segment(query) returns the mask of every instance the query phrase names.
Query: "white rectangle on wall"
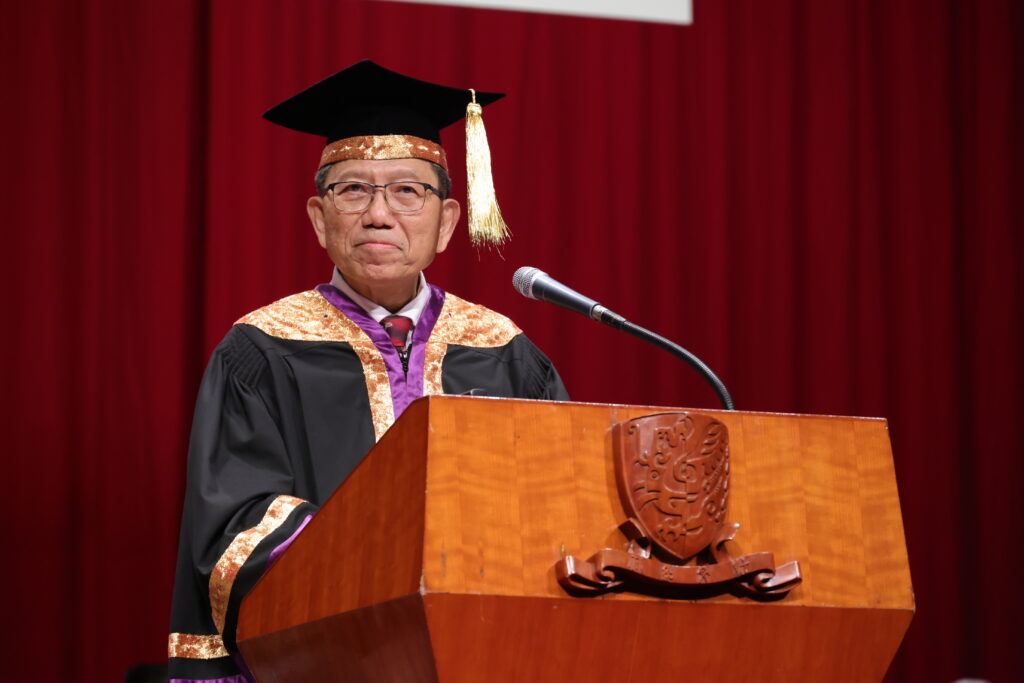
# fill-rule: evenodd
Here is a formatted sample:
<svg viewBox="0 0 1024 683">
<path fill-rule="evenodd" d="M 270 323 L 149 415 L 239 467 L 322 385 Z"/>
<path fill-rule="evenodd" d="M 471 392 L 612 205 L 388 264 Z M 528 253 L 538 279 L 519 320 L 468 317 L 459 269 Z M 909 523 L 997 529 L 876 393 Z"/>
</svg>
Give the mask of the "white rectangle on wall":
<svg viewBox="0 0 1024 683">
<path fill-rule="evenodd" d="M 402 0 L 408 2 L 416 2 L 430 4 L 465 6 L 484 8 L 587 16 L 675 24 L 691 24 L 693 20 L 692 11 L 692 0 L 496 0 Z"/>
</svg>

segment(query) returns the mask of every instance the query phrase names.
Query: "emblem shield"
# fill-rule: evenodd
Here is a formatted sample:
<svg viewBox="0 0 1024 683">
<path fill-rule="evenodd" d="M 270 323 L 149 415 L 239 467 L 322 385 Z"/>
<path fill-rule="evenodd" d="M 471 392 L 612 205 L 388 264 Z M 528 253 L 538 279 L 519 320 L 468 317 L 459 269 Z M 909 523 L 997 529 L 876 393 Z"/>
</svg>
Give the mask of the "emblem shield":
<svg viewBox="0 0 1024 683">
<path fill-rule="evenodd" d="M 726 545 L 739 532 L 739 523 L 725 521 L 729 491 L 730 450 L 727 426 L 712 416 L 698 413 L 676 412 L 650 415 L 615 424 L 612 434 L 617 487 L 627 519 L 618 525 L 627 541 L 626 549 L 602 548 L 585 561 L 566 554 L 555 565 L 556 579 L 570 595 L 593 596 L 613 590 L 644 591 L 671 598 L 684 597 L 680 590 L 714 587 L 757 599 L 780 599 L 802 580 L 799 565 L 795 560 L 776 567 L 772 552 L 758 552 L 731 558 Z"/>
<path fill-rule="evenodd" d="M 627 515 L 635 520 L 643 533 L 667 559 L 684 562 L 712 544 L 721 529 L 727 509 L 729 472 L 729 448 L 728 431 L 724 424 L 709 415 L 676 412 L 641 417 L 617 425 L 614 443 L 619 493 Z"/>
</svg>

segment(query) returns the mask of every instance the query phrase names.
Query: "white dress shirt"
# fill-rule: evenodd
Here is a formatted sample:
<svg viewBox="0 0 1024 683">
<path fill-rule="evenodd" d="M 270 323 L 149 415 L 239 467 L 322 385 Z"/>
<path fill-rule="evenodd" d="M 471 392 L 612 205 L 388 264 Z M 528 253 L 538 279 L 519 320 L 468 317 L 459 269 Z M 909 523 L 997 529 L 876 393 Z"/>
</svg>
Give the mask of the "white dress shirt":
<svg viewBox="0 0 1024 683">
<path fill-rule="evenodd" d="M 358 293 L 349 285 L 337 268 L 334 268 L 331 284 L 366 311 L 366 313 L 379 323 L 384 318 L 392 314 L 392 312 Z M 426 282 L 425 277 L 421 271 L 419 275 L 418 292 L 404 307 L 394 314 L 410 318 L 415 327 L 430 298 L 430 290 Z"/>
</svg>

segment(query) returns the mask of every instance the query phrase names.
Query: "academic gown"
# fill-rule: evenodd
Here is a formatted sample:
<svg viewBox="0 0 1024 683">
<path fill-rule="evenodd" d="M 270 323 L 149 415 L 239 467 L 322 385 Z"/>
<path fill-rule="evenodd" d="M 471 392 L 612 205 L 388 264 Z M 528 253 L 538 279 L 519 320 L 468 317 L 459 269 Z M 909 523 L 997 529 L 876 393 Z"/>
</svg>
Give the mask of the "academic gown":
<svg viewBox="0 0 1024 683">
<path fill-rule="evenodd" d="M 226 683 L 245 682 L 244 664 L 235 654 L 234 633 L 241 599 L 413 399 L 423 395 L 471 393 L 488 396 L 565 400 L 569 397 L 553 365 L 507 317 L 432 287 L 430 299 L 412 333 L 407 372 L 386 331 L 357 305 L 329 284 L 262 307 L 238 321 L 213 353 L 201 385 L 194 417 L 168 649 L 171 681 L 216 680 Z"/>
</svg>

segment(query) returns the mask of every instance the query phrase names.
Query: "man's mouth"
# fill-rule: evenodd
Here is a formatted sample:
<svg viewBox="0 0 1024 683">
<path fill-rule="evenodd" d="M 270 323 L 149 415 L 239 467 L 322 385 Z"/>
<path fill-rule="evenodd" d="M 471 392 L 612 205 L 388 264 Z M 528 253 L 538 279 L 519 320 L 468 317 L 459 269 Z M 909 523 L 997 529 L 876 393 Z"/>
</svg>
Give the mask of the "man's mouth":
<svg viewBox="0 0 1024 683">
<path fill-rule="evenodd" d="M 357 244 L 357 246 L 372 249 L 398 249 L 398 246 L 392 243 L 380 241 L 367 241 Z"/>
</svg>

